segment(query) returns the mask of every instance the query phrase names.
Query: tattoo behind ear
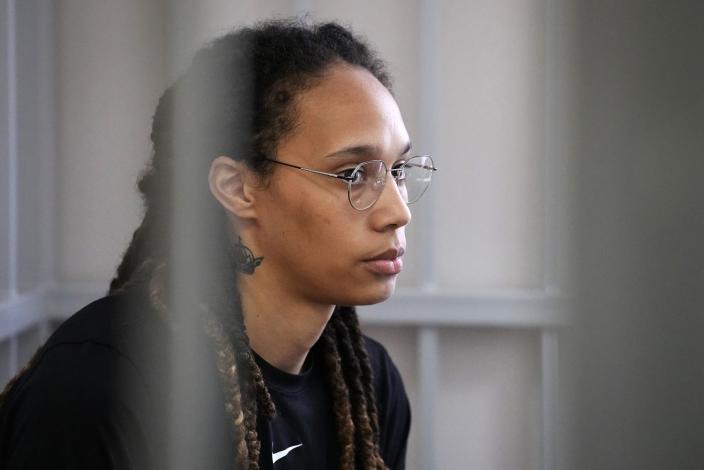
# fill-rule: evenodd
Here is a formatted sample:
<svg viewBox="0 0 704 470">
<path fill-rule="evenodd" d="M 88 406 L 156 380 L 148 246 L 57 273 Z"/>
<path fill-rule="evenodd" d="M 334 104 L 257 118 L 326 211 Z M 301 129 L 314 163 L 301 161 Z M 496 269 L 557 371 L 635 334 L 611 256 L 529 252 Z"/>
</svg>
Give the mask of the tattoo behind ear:
<svg viewBox="0 0 704 470">
<path fill-rule="evenodd" d="M 255 268 L 261 264 L 263 257 L 255 257 L 250 249 L 242 244 L 241 237 L 238 237 L 238 242 L 233 246 L 235 270 L 245 274 L 253 274 Z"/>
</svg>

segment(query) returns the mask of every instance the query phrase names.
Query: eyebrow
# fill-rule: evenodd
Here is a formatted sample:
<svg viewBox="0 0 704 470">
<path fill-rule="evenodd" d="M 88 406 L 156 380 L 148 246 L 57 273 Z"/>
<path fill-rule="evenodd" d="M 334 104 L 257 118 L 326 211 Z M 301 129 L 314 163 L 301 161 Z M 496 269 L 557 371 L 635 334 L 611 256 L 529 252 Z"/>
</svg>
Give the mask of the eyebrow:
<svg viewBox="0 0 704 470">
<path fill-rule="evenodd" d="M 370 158 L 381 153 L 378 146 L 370 145 L 357 145 L 344 148 L 326 156 L 323 158 L 336 157 L 345 157 L 351 154 L 358 158 L 364 157 L 366 158 Z M 405 146 L 403 150 L 398 156 L 402 156 L 406 154 L 411 150 L 412 146 L 410 140 Z"/>
</svg>

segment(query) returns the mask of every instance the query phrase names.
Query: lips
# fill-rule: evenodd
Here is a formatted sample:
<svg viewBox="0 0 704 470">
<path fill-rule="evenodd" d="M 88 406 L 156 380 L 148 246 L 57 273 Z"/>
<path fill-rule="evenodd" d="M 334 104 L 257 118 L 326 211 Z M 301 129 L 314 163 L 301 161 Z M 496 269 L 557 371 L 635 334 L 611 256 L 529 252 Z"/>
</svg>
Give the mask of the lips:
<svg viewBox="0 0 704 470">
<path fill-rule="evenodd" d="M 365 265 L 372 271 L 379 274 L 389 275 L 393 275 L 397 274 L 401 271 L 403 263 L 401 258 L 405 251 L 402 247 L 389 249 L 372 258 L 365 260 Z"/>
<path fill-rule="evenodd" d="M 403 247 L 399 247 L 397 248 L 393 248 L 389 249 L 374 257 L 364 261 L 388 260 L 393 260 L 399 258 L 403 255 L 405 251 Z"/>
</svg>

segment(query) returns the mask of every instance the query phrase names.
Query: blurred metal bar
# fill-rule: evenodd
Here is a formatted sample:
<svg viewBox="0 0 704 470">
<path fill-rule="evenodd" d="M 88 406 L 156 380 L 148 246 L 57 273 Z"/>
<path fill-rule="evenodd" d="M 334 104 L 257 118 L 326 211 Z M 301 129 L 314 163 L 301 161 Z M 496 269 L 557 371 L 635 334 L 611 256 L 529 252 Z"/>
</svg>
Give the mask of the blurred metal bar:
<svg viewBox="0 0 704 470">
<path fill-rule="evenodd" d="M 45 201 L 40 220 L 36 229 L 43 233 L 41 252 L 40 278 L 42 282 L 52 282 L 56 272 L 56 259 L 58 251 L 57 242 L 57 218 L 59 202 L 56 193 L 57 155 L 55 89 L 56 80 L 55 67 L 56 46 L 54 21 L 55 17 L 55 2 L 51 0 L 40 0 L 38 7 L 38 27 L 37 36 L 38 62 L 40 69 L 40 77 L 38 89 L 40 107 L 38 124 L 42 134 L 40 138 L 40 148 L 43 170 L 41 183 L 43 196 Z"/>
<path fill-rule="evenodd" d="M 360 317 L 365 322 L 377 324 L 400 324 L 434 326 L 454 326 L 524 328 L 539 328 L 560 326 L 567 323 L 563 299 L 555 296 L 549 296 L 540 291 L 508 292 L 502 290 L 495 293 L 442 293 L 428 294 L 410 291 L 400 291 L 388 300 L 380 304 L 359 307 Z"/>
<path fill-rule="evenodd" d="M 437 373 L 438 361 L 438 332 L 436 328 L 424 326 L 418 329 L 417 343 L 418 357 L 418 418 L 416 426 L 418 434 L 418 460 L 421 469 L 432 469 L 437 468 L 437 463 L 435 440 L 435 427 L 436 405 L 438 377 Z"/>
<path fill-rule="evenodd" d="M 564 298 L 554 296 L 549 296 L 540 291 L 518 291 L 510 292 L 503 290 L 496 292 L 439 292 L 432 294 L 425 294 L 409 289 L 398 289 L 395 295 L 383 303 L 357 307 L 361 320 L 368 324 L 384 325 L 451 326 L 513 328 L 550 328 L 566 325 L 569 321 L 566 311 Z M 52 318 L 63 319 L 87 303 L 104 295 L 107 286 L 106 282 L 76 282 L 60 284 L 49 288 L 46 293 L 47 315 Z M 4 316 L 5 307 L 0 306 L 0 318 Z"/>
<path fill-rule="evenodd" d="M 562 256 L 564 245 L 563 221 L 561 217 L 566 195 L 562 194 L 561 173 L 566 156 L 566 116 L 564 111 L 566 104 L 564 77 L 563 71 L 565 56 L 564 12 L 561 8 L 565 3 L 557 0 L 543 0 L 544 28 L 544 77 L 543 98 L 544 102 L 543 217 L 543 287 L 547 296 L 559 296 L 564 287 Z M 541 433 L 543 470 L 557 470 L 557 454 L 559 450 L 557 427 L 559 422 L 559 359 L 558 334 L 553 328 L 547 327 L 542 330 L 540 343 L 541 361 L 541 410 L 542 426 Z M 560 311 L 558 306 L 557 317 L 566 318 L 565 310 Z"/>
<path fill-rule="evenodd" d="M 542 388 L 542 448 L 543 470 L 557 470 L 556 459 L 559 446 L 557 440 L 558 436 L 557 429 L 559 404 L 558 400 L 559 394 L 559 352 L 558 333 L 549 329 L 544 329 L 541 335 L 541 364 L 542 374 L 541 378 Z"/>
<path fill-rule="evenodd" d="M 437 93 L 437 68 L 436 38 L 439 30 L 438 25 L 439 20 L 435 0 L 419 0 L 418 7 L 419 48 L 418 65 L 419 88 L 418 99 L 418 136 L 414 146 L 422 153 L 432 153 L 435 148 L 435 133 Z M 424 248 L 417 251 L 419 257 L 418 270 L 418 282 L 422 291 L 431 292 L 436 288 L 436 277 L 434 261 L 435 257 L 434 210 L 434 202 L 433 191 L 427 191 L 424 196 L 417 204 L 413 214 L 421 220 L 414 225 L 419 232 L 419 246 Z"/>
<path fill-rule="evenodd" d="M 544 67 L 545 73 L 543 93 L 544 105 L 544 151 L 543 168 L 544 172 L 543 191 L 543 215 L 544 219 L 543 230 L 543 281 L 546 292 L 559 292 L 558 257 L 560 250 L 559 203 L 562 199 L 559 194 L 559 174 L 558 170 L 561 151 L 560 141 L 564 131 L 561 126 L 561 117 L 560 108 L 562 100 L 560 95 L 561 85 L 561 77 L 559 71 L 559 60 L 558 51 L 560 42 L 559 29 L 558 0 L 544 0 Z"/>
<path fill-rule="evenodd" d="M 8 141 L 8 180 L 7 184 L 9 221 L 8 225 L 9 237 L 8 284 L 9 300 L 17 294 L 18 258 L 18 190 L 17 186 L 18 176 L 18 167 L 17 88 L 16 22 L 16 7 L 15 0 L 6 0 L 7 35 L 6 39 L 7 71 L 7 99 L 8 107 L 7 111 Z"/>
</svg>

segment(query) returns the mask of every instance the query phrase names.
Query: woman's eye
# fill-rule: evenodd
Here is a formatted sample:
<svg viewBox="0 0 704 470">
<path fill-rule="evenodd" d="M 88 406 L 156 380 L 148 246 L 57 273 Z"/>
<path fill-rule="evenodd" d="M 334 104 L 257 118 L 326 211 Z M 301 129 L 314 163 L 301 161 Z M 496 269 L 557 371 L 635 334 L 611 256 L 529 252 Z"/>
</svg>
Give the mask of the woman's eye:
<svg viewBox="0 0 704 470">
<path fill-rule="evenodd" d="M 355 172 L 355 168 L 350 168 L 343 171 L 337 174 L 347 179 L 353 183 L 359 183 L 365 180 L 366 174 L 363 169 L 360 169 Z M 349 180 L 353 177 L 354 179 Z"/>
<path fill-rule="evenodd" d="M 391 170 L 392 174 L 396 181 L 402 181 L 406 179 L 406 168 L 402 166 L 398 167 Z"/>
</svg>

